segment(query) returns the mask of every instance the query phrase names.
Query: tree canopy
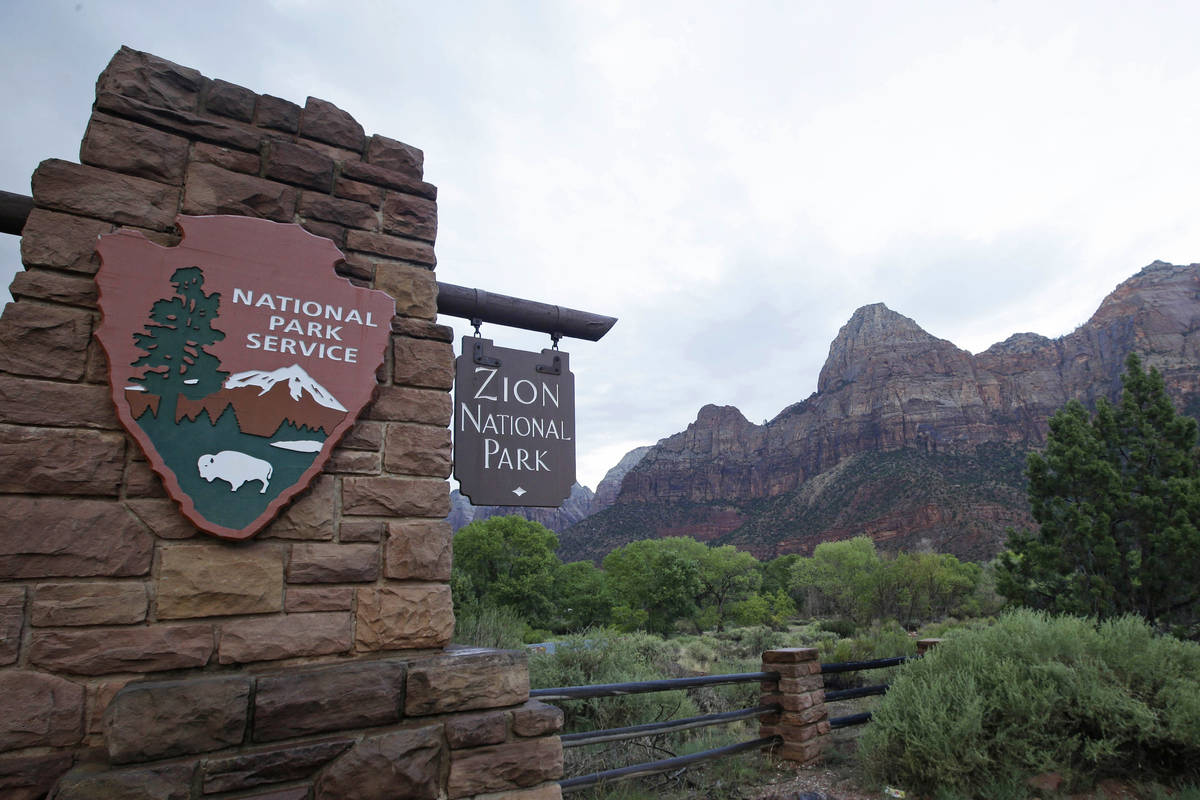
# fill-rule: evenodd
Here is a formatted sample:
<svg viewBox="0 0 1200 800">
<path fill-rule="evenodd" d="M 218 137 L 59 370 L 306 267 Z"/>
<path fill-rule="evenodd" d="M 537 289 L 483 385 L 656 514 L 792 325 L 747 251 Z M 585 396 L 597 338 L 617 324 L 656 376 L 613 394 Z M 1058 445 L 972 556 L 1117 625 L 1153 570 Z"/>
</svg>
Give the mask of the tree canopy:
<svg viewBox="0 0 1200 800">
<path fill-rule="evenodd" d="M 454 572 L 452 590 L 458 605 L 475 603 L 509 607 L 517 611 L 535 627 L 546 627 L 557 609 L 553 594 L 555 575 L 560 563 L 554 551 L 558 543 L 557 535 L 540 524 L 515 516 L 504 516 L 470 523 L 455 534 L 453 542 Z"/>
<path fill-rule="evenodd" d="M 1157 370 L 1143 371 L 1139 357 L 1129 356 L 1119 405 L 1098 399 L 1094 416 L 1073 400 L 1051 418 L 1045 451 L 1028 456 L 1029 499 L 1038 530 L 1011 532 L 1007 551 L 1001 558 L 997 587 L 1003 595 L 1020 604 L 1049 611 L 1109 617 L 1132 612 L 1158 624 L 1194 621 L 1200 591 L 1200 470 L 1197 458 L 1197 421 L 1176 413 Z"/>
</svg>

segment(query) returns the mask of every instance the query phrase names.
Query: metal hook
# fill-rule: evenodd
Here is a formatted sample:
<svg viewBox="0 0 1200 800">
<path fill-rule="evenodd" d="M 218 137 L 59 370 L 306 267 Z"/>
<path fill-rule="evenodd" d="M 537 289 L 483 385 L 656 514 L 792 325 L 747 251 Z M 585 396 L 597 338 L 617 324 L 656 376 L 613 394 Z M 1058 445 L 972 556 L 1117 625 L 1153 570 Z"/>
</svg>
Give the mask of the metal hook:
<svg viewBox="0 0 1200 800">
<path fill-rule="evenodd" d="M 478 317 L 471 317 L 470 322 L 474 329 L 474 335 L 477 339 L 481 337 L 480 328 L 482 324 L 482 320 Z"/>
<path fill-rule="evenodd" d="M 550 334 L 552 341 L 552 349 L 556 351 L 559 350 L 559 342 L 562 337 L 562 334 L 558 332 L 553 332 Z"/>
</svg>

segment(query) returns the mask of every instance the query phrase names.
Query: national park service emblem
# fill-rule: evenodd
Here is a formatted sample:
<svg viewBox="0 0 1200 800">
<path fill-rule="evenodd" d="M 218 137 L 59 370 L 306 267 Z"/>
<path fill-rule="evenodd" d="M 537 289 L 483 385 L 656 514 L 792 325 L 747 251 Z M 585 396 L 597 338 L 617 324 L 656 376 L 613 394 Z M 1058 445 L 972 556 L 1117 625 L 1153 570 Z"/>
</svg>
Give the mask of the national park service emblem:
<svg viewBox="0 0 1200 800">
<path fill-rule="evenodd" d="M 333 264 L 344 257 L 333 243 L 293 225 L 234 216 L 178 217 L 184 240 L 176 247 L 162 247 L 130 229 L 101 237 L 97 248 L 102 261 L 97 276 L 102 321 L 96 334 L 108 356 L 112 394 L 118 415 L 187 517 L 199 529 L 223 538 L 247 539 L 263 527 L 320 472 L 335 445 L 370 399 L 389 338 L 394 302 L 385 292 L 359 288 L 334 273 Z"/>
</svg>

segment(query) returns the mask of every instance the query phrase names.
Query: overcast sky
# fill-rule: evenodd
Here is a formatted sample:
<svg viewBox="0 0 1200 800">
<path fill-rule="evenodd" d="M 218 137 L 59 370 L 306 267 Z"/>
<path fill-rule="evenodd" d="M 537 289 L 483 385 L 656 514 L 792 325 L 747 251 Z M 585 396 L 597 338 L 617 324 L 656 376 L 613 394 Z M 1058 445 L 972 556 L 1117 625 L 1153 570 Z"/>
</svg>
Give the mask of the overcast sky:
<svg viewBox="0 0 1200 800">
<path fill-rule="evenodd" d="M 1200 2 L 1174 2 L 802 2 L 373 2 L 298 0 L 190 3 L 5 0 L 1 6 L 0 189 L 26 194 L 37 162 L 52 157 L 76 161 L 98 75 L 122 43 L 301 105 L 310 94 L 349 111 L 366 128 L 424 149 L 427 180 L 439 186 L 439 280 L 620 317 L 615 329 L 598 344 L 564 340 L 576 374 L 579 480 L 592 487 L 626 450 L 683 430 L 704 403 L 736 405 L 755 423 L 812 394 L 831 339 L 858 306 L 879 301 L 973 353 L 1020 330 L 1060 336 L 1086 320 L 1109 290 L 1156 258 L 1179 263 L 1200 262 L 1200 47 Z M 504 346 L 539 349 L 549 338 L 486 325 L 483 333 Z M 0 277 L 5 288 L 20 265 L 16 237 L 0 236 Z"/>
</svg>

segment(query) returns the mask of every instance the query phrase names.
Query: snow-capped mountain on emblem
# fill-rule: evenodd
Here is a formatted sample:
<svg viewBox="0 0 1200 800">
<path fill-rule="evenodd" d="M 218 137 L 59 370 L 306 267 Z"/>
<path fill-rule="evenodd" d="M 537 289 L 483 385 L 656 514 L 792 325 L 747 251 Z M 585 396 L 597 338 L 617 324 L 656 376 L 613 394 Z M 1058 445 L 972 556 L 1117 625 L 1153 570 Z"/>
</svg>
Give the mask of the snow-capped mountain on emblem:
<svg viewBox="0 0 1200 800">
<path fill-rule="evenodd" d="M 333 243 L 293 226 L 248 217 L 179 217 L 184 239 L 177 247 L 159 247 L 140 233 L 126 230 L 100 237 L 101 268 L 97 274 L 103 318 L 97 334 L 109 358 L 112 391 L 117 413 L 189 520 L 199 529 L 225 538 L 246 539 L 264 526 L 321 471 L 336 444 L 372 396 L 389 337 L 395 303 L 386 293 L 357 287 L 334 273 L 333 265 L 343 257 Z"/>
<path fill-rule="evenodd" d="M 232 375 L 224 383 L 226 389 L 255 386 L 261 388 L 260 396 L 266 394 L 281 381 L 286 381 L 291 398 L 298 401 L 306 393 L 321 406 L 345 412 L 346 408 L 327 390 L 316 381 L 298 364 L 271 371 L 252 370 Z"/>
</svg>

